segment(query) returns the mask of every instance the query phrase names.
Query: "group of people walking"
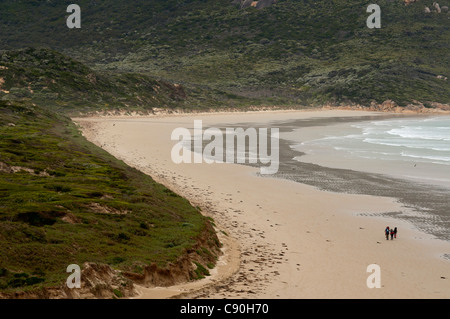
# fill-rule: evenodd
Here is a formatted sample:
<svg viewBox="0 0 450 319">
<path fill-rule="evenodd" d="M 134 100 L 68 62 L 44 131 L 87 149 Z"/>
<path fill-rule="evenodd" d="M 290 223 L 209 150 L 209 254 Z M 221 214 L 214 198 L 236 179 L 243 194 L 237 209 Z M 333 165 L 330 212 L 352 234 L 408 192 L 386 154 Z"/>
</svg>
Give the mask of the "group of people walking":
<svg viewBox="0 0 450 319">
<path fill-rule="evenodd" d="M 385 230 L 386 241 L 387 240 L 389 240 L 389 235 L 392 241 L 395 237 L 396 239 L 397 233 L 397 227 L 396 227 L 393 229 L 388 226 L 387 226 Z"/>
</svg>

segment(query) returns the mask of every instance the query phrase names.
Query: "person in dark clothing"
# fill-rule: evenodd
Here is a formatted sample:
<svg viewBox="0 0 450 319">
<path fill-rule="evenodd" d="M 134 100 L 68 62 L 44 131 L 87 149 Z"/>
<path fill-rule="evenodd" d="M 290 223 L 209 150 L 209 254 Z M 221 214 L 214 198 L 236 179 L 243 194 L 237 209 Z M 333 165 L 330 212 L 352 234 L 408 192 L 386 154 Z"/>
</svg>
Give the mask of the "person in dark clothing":
<svg viewBox="0 0 450 319">
<path fill-rule="evenodd" d="M 386 241 L 387 240 L 389 240 L 389 232 L 390 234 L 389 226 L 387 226 L 385 230 Z"/>
<path fill-rule="evenodd" d="M 394 238 L 396 238 L 397 234 L 397 227 L 395 227 L 394 230 Z"/>
<path fill-rule="evenodd" d="M 394 229 L 390 229 L 390 234 L 391 240 L 393 240 L 394 234 Z"/>
</svg>

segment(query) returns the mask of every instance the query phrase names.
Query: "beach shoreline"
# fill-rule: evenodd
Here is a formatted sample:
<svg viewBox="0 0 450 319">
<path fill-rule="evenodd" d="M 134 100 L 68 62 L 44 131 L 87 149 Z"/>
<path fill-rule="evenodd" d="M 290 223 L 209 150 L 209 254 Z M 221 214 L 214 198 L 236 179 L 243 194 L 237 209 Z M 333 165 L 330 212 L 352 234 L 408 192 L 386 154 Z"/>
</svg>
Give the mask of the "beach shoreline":
<svg viewBox="0 0 450 319">
<path fill-rule="evenodd" d="M 450 298 L 450 278 L 449 261 L 440 258 L 442 254 L 450 252 L 450 244 L 418 231 L 406 222 L 393 219 L 383 214 L 406 209 L 392 198 L 329 192 L 316 187 L 278 178 L 257 177 L 257 168 L 234 164 L 174 164 L 170 158 L 170 150 L 174 143 L 170 141 L 170 133 L 177 127 L 191 127 L 194 119 L 201 119 L 209 126 L 227 123 L 263 123 L 275 120 L 288 120 L 293 117 L 310 118 L 377 116 L 387 113 L 338 110 L 283 110 L 237 113 L 233 112 L 150 116 L 103 116 L 72 119 L 81 126 L 86 138 L 128 164 L 137 168 L 202 208 L 215 222 L 227 249 L 212 277 L 205 281 L 166 288 L 140 288 L 140 298 L 168 298 L 172 297 L 195 298 Z M 382 289 L 368 289 L 366 282 L 368 276 L 367 265 L 380 264 Z M 387 222 L 400 228 L 399 238 L 388 242 L 384 240 L 383 231 Z"/>
</svg>

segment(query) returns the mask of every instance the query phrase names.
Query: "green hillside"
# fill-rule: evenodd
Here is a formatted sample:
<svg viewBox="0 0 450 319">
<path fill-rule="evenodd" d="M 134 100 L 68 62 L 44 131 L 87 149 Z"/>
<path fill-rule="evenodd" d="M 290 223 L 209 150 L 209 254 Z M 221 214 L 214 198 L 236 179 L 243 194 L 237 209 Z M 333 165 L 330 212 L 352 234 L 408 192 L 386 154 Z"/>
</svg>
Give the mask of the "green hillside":
<svg viewBox="0 0 450 319">
<path fill-rule="evenodd" d="M 228 0 L 86 1 L 77 1 L 82 9 L 82 28 L 70 30 L 65 26 L 65 10 L 70 1 L 7 1 L 0 3 L 1 24 L 0 46 L 9 49 L 27 46 L 47 46 L 65 53 L 99 70 L 142 73 L 177 83 L 198 85 L 244 96 L 262 98 L 269 103 L 304 104 L 345 103 L 350 102 L 366 104 L 392 99 L 402 106 L 413 101 L 449 103 L 450 92 L 447 79 L 450 75 L 448 63 L 450 37 L 447 11 L 424 13 L 425 6 L 432 7 L 433 1 L 420 0 L 405 7 L 404 0 L 377 0 L 382 10 L 382 29 L 370 29 L 366 27 L 368 1 L 359 0 L 308 1 L 280 0 L 271 6 L 260 10 L 252 7 L 241 9 Z M 441 0 L 440 7 L 449 6 L 449 0 Z"/>
<path fill-rule="evenodd" d="M 255 102 L 254 100 L 243 98 L 217 90 L 206 90 L 202 88 L 192 86 L 188 87 L 177 84 L 155 79 L 145 74 L 133 73 L 119 73 L 104 71 L 95 71 L 84 64 L 53 50 L 40 48 L 27 48 L 25 49 L 0 51 L 0 99 L 6 101 L 30 101 L 49 109 L 69 113 L 89 112 L 97 110 L 104 110 L 151 111 L 156 108 L 197 110 L 208 108 L 244 106 Z"/>
<path fill-rule="evenodd" d="M 73 123 L 67 118 L 36 106 L 0 101 L 0 294 L 62 286 L 68 276 L 65 271 L 68 264 L 77 264 L 81 266 L 86 262 L 105 264 L 121 271 L 142 274 L 146 267 L 153 264 L 163 269 L 171 263 L 176 265 L 179 259 L 187 258 L 205 265 L 214 265 L 218 251 L 219 243 L 209 219 L 205 217 L 185 199 L 153 181 L 150 177 L 126 165 L 84 139 Z M 202 274 L 186 268 L 185 280 L 200 278 Z"/>
</svg>

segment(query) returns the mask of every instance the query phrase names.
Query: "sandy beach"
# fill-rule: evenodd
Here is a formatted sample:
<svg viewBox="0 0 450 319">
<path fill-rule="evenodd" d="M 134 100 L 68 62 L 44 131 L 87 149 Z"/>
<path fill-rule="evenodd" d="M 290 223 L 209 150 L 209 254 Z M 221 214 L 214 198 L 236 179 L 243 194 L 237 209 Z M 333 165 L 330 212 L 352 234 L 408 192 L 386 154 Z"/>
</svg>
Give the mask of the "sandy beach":
<svg viewBox="0 0 450 319">
<path fill-rule="evenodd" d="M 170 140 L 172 131 L 179 127 L 192 128 L 194 120 L 202 119 L 204 126 L 218 126 L 285 121 L 293 119 L 377 116 L 382 113 L 338 110 L 320 110 L 316 111 L 294 111 L 200 114 L 169 116 L 97 117 L 73 119 L 81 127 L 86 138 L 128 164 L 142 171 L 202 208 L 203 212 L 214 219 L 220 239 L 224 244 L 224 252 L 211 276 L 204 280 L 168 288 L 141 288 L 140 298 L 166 298 L 180 295 L 187 298 L 450 298 L 450 260 L 441 257 L 450 253 L 450 243 L 421 232 L 408 222 L 381 216 L 382 213 L 408 210 L 393 198 L 330 192 L 289 180 L 258 176 L 259 168 L 233 164 L 175 164 L 170 157 L 175 142 Z M 373 264 L 379 265 L 381 272 L 381 288 L 368 288 L 367 280 L 371 273 L 367 272 L 367 267 Z M 398 239 L 386 241 L 383 232 L 387 225 L 400 228 Z"/>
</svg>

